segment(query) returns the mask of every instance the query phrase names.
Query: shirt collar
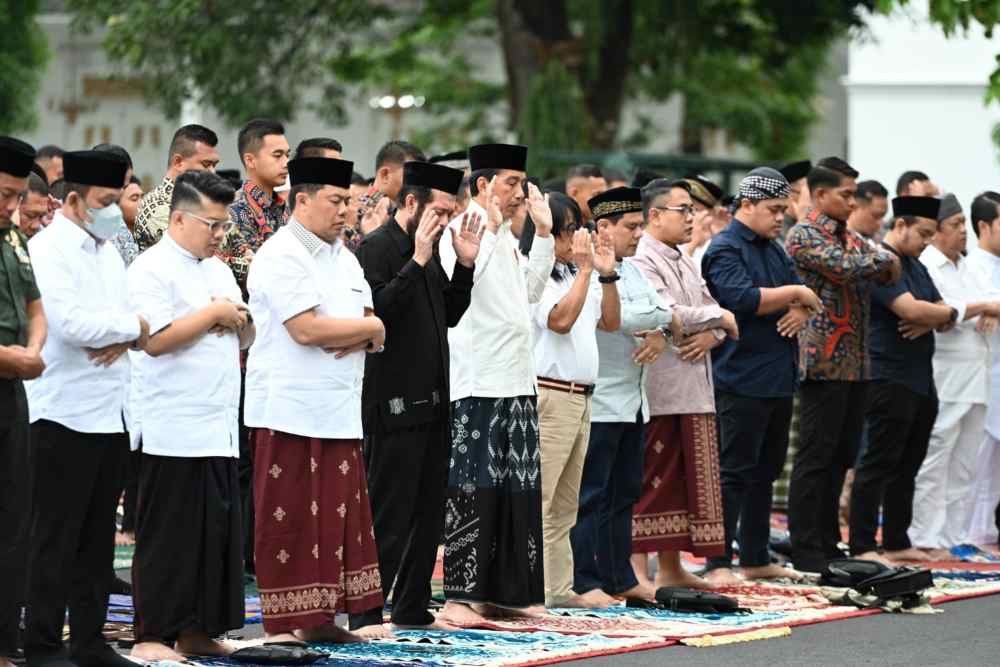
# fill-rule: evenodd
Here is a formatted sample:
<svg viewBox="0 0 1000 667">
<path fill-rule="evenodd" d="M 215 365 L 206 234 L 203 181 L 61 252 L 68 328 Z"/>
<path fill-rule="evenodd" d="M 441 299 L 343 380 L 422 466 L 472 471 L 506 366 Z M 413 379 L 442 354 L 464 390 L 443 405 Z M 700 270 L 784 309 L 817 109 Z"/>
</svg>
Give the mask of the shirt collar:
<svg viewBox="0 0 1000 667">
<path fill-rule="evenodd" d="M 925 261 L 925 263 L 936 267 L 951 266 L 958 266 L 961 262 L 961 255 L 958 262 L 954 263 L 943 253 L 933 245 L 928 245 L 924 250 L 921 256 L 921 260 Z"/>
<path fill-rule="evenodd" d="M 162 237 L 161 241 L 174 251 L 186 259 L 199 263 L 203 260 L 183 247 L 173 239 L 168 228 Z"/>
<path fill-rule="evenodd" d="M 983 257 L 986 261 L 1000 264 L 1000 257 L 982 249 L 982 248 L 977 245 L 972 248 L 969 253 L 970 258 L 975 255 Z"/>
<path fill-rule="evenodd" d="M 397 220 L 393 217 L 386 223 L 389 227 L 386 231 L 396 244 L 402 254 L 407 255 L 412 253 L 414 249 L 414 245 L 410 236 L 400 225 Z"/>
<path fill-rule="evenodd" d="M 738 237 L 748 242 L 759 243 L 765 243 L 769 240 L 760 236 L 739 219 L 734 216 L 730 224 L 730 225 Z"/>
<path fill-rule="evenodd" d="M 97 248 L 97 243 L 95 239 L 78 225 L 65 216 L 61 210 L 57 210 L 54 214 L 53 221 L 50 226 L 57 225 L 53 232 L 66 243 L 73 247 L 81 247 L 90 252 L 95 252 Z"/>
<path fill-rule="evenodd" d="M 266 209 L 277 206 L 284 206 L 284 201 L 280 195 L 276 193 L 269 195 L 261 188 L 249 180 L 244 185 L 244 190 L 247 196 L 253 200 L 261 209 Z"/>
<path fill-rule="evenodd" d="M 335 249 L 336 245 L 328 243 L 306 228 L 296 219 L 292 218 L 288 225 L 291 232 L 302 244 L 310 255 L 315 256 L 321 249 L 326 248 Z"/>
<path fill-rule="evenodd" d="M 640 246 L 646 246 L 654 253 L 667 260 L 676 262 L 680 258 L 681 254 L 679 250 L 671 246 L 656 239 L 647 232 L 644 232 L 640 240 Z"/>
<path fill-rule="evenodd" d="M 842 222 L 834 219 L 822 213 L 816 209 L 810 209 L 807 218 L 815 223 L 819 227 L 834 236 L 843 236 L 846 229 L 846 222 Z"/>
</svg>

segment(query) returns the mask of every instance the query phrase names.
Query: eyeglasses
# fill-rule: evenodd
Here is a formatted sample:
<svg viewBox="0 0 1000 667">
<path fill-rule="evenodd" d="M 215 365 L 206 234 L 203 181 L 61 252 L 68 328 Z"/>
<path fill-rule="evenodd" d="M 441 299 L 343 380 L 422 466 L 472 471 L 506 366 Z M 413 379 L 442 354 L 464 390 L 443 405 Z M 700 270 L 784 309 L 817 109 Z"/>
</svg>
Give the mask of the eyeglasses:
<svg viewBox="0 0 1000 667">
<path fill-rule="evenodd" d="M 695 213 L 694 207 L 690 205 L 683 205 L 679 206 L 653 206 L 652 208 L 682 213 L 683 217 L 693 217 Z"/>
<path fill-rule="evenodd" d="M 213 233 L 220 231 L 227 233 L 231 230 L 234 224 L 232 220 L 228 219 L 224 221 L 207 219 L 199 216 L 190 212 L 185 211 L 183 213 L 207 225 Z"/>
</svg>

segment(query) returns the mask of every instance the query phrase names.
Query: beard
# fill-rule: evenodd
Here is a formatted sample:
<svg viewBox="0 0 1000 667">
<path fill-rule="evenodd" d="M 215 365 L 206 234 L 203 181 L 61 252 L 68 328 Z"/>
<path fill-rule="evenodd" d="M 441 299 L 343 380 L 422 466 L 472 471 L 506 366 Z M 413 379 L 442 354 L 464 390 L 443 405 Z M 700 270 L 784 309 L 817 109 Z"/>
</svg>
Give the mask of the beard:
<svg viewBox="0 0 1000 667">
<path fill-rule="evenodd" d="M 406 231 L 411 240 L 415 239 L 416 232 L 424 213 L 426 206 L 425 204 L 419 204 L 413 216 L 408 221 L 406 227 Z"/>
</svg>

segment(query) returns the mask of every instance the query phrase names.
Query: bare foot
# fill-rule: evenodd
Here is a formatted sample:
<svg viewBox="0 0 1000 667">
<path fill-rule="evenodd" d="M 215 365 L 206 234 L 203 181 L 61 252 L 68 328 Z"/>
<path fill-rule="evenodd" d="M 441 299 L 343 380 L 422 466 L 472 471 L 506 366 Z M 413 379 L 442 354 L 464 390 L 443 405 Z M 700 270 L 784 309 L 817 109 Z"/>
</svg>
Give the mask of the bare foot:
<svg viewBox="0 0 1000 667">
<path fill-rule="evenodd" d="M 741 569 L 743 576 L 747 579 L 776 579 L 785 578 L 795 580 L 800 580 L 804 578 L 802 574 L 793 569 L 780 566 L 772 563 L 764 566 L 742 567 Z"/>
<path fill-rule="evenodd" d="M 466 604 L 451 601 L 447 601 L 442 610 L 438 615 L 438 619 L 454 624 L 460 627 L 467 627 L 481 624 L 485 622 L 485 617 L 470 606 Z"/>
<path fill-rule="evenodd" d="M 177 653 L 190 656 L 227 656 L 234 652 L 236 648 L 229 644 L 215 639 L 202 632 L 183 632 L 175 644 L 174 648 Z"/>
<path fill-rule="evenodd" d="M 135 538 L 133 533 L 116 531 L 115 536 L 115 546 L 131 546 L 135 544 Z"/>
<path fill-rule="evenodd" d="M 892 566 L 893 564 L 890 560 L 881 554 L 875 551 L 869 551 L 853 557 L 857 559 L 875 561 L 887 566 Z"/>
<path fill-rule="evenodd" d="M 504 607 L 492 604 L 476 605 L 476 610 L 485 617 L 499 619 L 508 618 L 535 618 L 547 615 L 545 608 L 537 606 L 522 608 L 518 608 Z"/>
<path fill-rule="evenodd" d="M 157 642 L 141 642 L 133 645 L 130 653 L 131 657 L 136 658 L 145 662 L 154 663 L 161 661 L 185 662 L 186 658 L 172 648 L 164 644 Z M 11 662 L 0 663 L 0 667 L 13 667 Z"/>
<path fill-rule="evenodd" d="M 438 619 L 433 622 L 425 625 L 391 624 L 391 628 L 395 630 L 434 630 L 450 632 L 459 630 L 461 629 L 457 626 L 440 619 Z"/>
<path fill-rule="evenodd" d="M 644 553 L 640 554 L 633 554 L 630 559 L 633 571 L 636 577 L 640 583 L 651 584 L 652 583 L 649 576 L 649 556 Z"/>
<path fill-rule="evenodd" d="M 388 639 L 395 637 L 389 624 L 372 624 L 354 630 L 352 633 L 363 640 Z M 350 642 L 342 642 L 345 643 L 352 643 Z"/>
<path fill-rule="evenodd" d="M 5 657 L 0 656 L 0 667 L 17 667 L 15 664 Z"/>
<path fill-rule="evenodd" d="M 950 550 L 941 548 L 921 548 L 920 550 L 924 552 L 932 561 L 943 561 L 958 560 L 952 555 Z"/>
<path fill-rule="evenodd" d="M 645 582 L 640 582 L 639 584 L 618 594 L 617 597 L 621 597 L 627 599 L 636 599 L 645 600 L 651 602 L 655 602 L 655 588 L 651 583 Z"/>
<path fill-rule="evenodd" d="M 322 642 L 339 644 L 354 643 L 362 642 L 366 640 L 360 636 L 360 631 L 357 633 L 353 633 L 331 622 L 323 625 L 306 629 L 299 629 L 294 631 L 295 637 L 306 642 Z M 379 626 L 365 626 L 378 628 Z"/>
<path fill-rule="evenodd" d="M 564 602 L 557 605 L 557 607 L 570 608 L 583 608 L 587 609 L 596 608 L 606 608 L 611 606 L 616 603 L 616 600 L 599 589 L 594 589 L 585 593 L 576 595 Z"/>
<path fill-rule="evenodd" d="M 274 644 L 278 643 L 287 644 L 293 644 L 305 646 L 305 642 L 301 640 L 292 633 L 278 633 L 276 634 L 269 634 L 265 636 L 264 643 L 267 644 Z"/>
<path fill-rule="evenodd" d="M 737 586 L 745 583 L 744 579 L 732 569 L 727 567 L 719 567 L 712 570 L 705 574 L 705 580 L 713 587 Z"/>
<path fill-rule="evenodd" d="M 668 572 L 662 571 L 657 573 L 654 584 L 657 589 L 663 587 L 676 587 L 700 589 L 709 589 L 713 587 L 712 583 L 692 573 L 682 569 L 680 572 Z"/>
<path fill-rule="evenodd" d="M 912 547 L 907 549 L 894 551 L 885 551 L 884 556 L 891 561 L 907 561 L 928 562 L 932 560 L 926 553 L 921 550 Z"/>
</svg>

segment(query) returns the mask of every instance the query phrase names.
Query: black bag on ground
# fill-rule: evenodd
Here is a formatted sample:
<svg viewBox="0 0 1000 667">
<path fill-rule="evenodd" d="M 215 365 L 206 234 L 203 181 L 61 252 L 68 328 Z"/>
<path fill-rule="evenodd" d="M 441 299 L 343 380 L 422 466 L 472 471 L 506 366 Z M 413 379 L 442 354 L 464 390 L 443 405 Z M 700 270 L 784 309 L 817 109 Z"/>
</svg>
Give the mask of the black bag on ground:
<svg viewBox="0 0 1000 667">
<path fill-rule="evenodd" d="M 328 653 L 305 647 L 274 644 L 264 644 L 242 648 L 232 653 L 229 657 L 237 662 L 268 665 L 300 665 L 311 664 L 328 657 Z"/>
<path fill-rule="evenodd" d="M 726 596 L 706 591 L 676 587 L 662 587 L 656 590 L 656 600 L 663 609 L 681 612 L 718 613 L 730 613 L 747 611 L 739 607 L 736 599 Z"/>
<path fill-rule="evenodd" d="M 861 582 L 854 588 L 861 593 L 873 595 L 883 600 L 913 596 L 933 586 L 932 574 L 930 570 L 910 567 L 896 567 Z"/>
<path fill-rule="evenodd" d="M 861 583 L 866 580 L 891 570 L 889 566 L 876 561 L 851 558 L 831 559 L 821 574 L 820 585 L 847 588 L 854 588 Z"/>
</svg>

